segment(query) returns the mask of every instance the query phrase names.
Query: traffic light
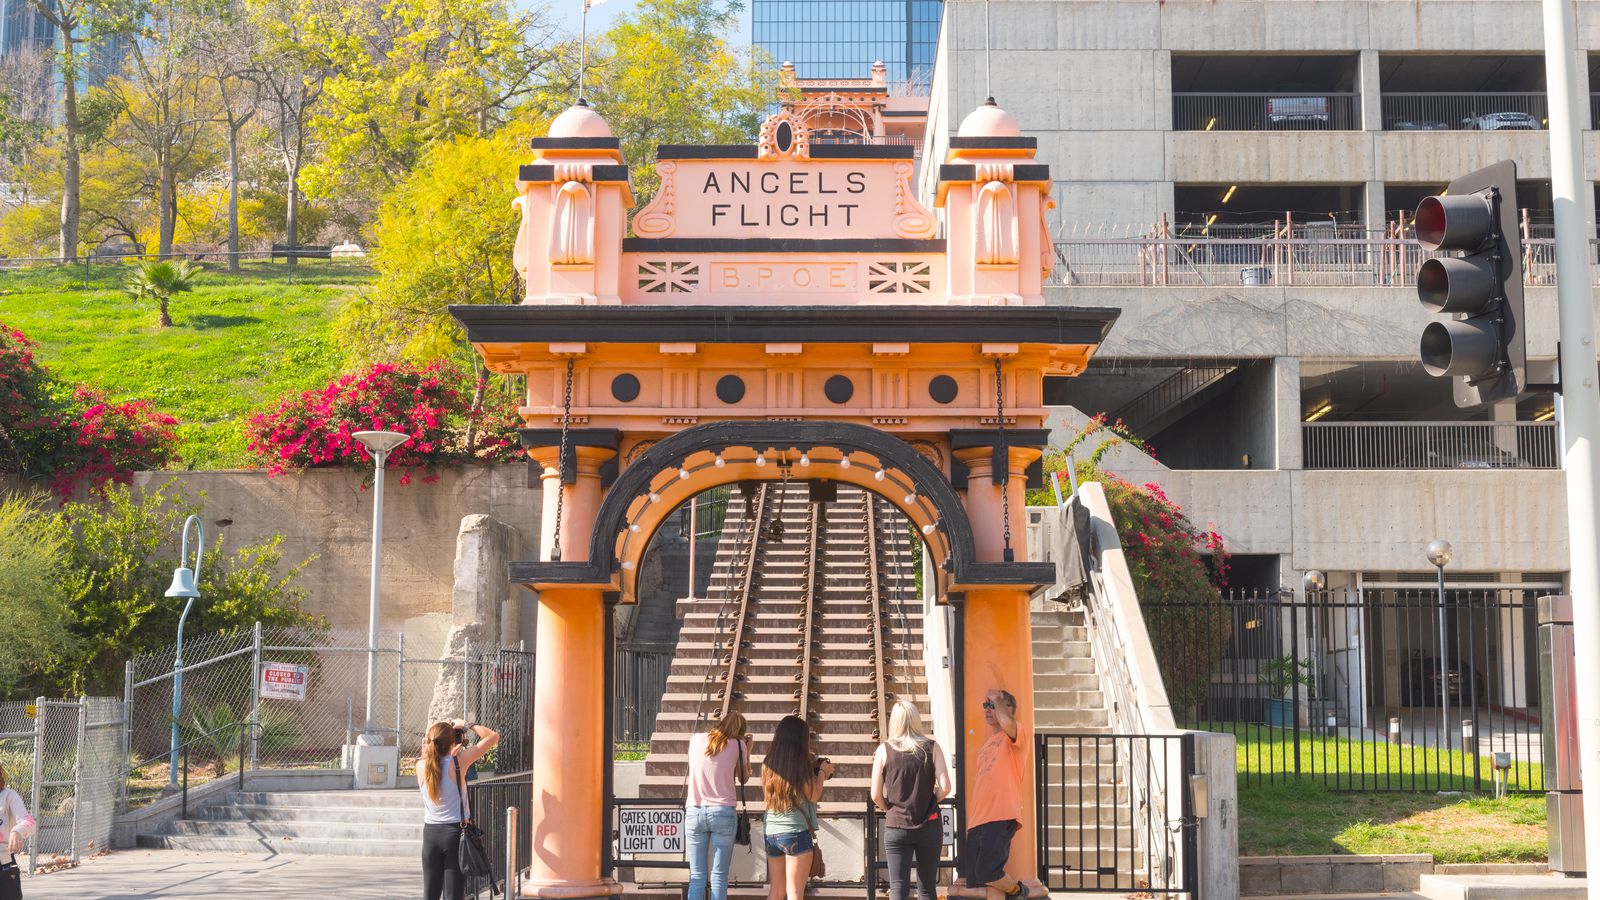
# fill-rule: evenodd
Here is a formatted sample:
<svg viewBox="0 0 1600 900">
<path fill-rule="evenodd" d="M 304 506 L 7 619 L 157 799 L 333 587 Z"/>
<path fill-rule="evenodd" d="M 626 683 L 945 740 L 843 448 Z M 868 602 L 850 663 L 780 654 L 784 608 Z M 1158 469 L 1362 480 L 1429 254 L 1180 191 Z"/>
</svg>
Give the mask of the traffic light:
<svg viewBox="0 0 1600 900">
<path fill-rule="evenodd" d="M 1518 396 L 1526 383 L 1526 358 L 1522 250 L 1517 218 L 1515 163 L 1508 159 L 1454 180 L 1443 195 L 1426 197 L 1418 206 L 1414 221 L 1417 242 L 1426 249 L 1460 253 L 1427 259 L 1417 273 L 1417 297 L 1428 310 L 1443 315 L 1425 326 L 1420 343 L 1421 363 L 1430 376 L 1451 378 L 1455 404 L 1464 408 Z"/>
</svg>

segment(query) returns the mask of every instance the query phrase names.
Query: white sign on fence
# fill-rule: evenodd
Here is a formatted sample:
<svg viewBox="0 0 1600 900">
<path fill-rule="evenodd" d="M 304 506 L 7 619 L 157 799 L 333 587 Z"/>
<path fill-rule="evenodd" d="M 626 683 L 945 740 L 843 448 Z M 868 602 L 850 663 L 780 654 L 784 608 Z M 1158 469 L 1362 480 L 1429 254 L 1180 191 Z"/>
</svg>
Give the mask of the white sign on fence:
<svg viewBox="0 0 1600 900">
<path fill-rule="evenodd" d="M 955 843 L 956 827 L 956 811 L 953 807 L 940 806 L 940 815 L 942 838 L 942 846 L 953 847 Z"/>
<path fill-rule="evenodd" d="M 305 699 L 308 676 L 308 666 L 287 663 L 263 661 L 261 674 L 260 695 L 263 699 L 282 699 L 302 701 Z"/>
<path fill-rule="evenodd" d="M 684 825 L 685 811 L 683 807 L 660 806 L 619 806 L 619 854 L 629 855 L 646 854 L 682 854 L 685 848 L 686 831 Z"/>
</svg>

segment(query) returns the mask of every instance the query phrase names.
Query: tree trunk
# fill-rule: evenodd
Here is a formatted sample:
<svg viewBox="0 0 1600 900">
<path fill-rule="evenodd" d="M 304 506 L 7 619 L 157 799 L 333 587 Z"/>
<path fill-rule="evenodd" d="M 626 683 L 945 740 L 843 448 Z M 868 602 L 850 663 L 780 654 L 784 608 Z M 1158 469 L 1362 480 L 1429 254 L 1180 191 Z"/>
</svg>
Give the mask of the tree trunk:
<svg viewBox="0 0 1600 900">
<path fill-rule="evenodd" d="M 233 274 L 238 274 L 240 270 L 239 255 L 239 210 L 238 206 L 239 178 L 238 144 L 239 127 L 235 123 L 229 122 L 229 189 L 228 212 L 228 271 Z"/>
<path fill-rule="evenodd" d="M 170 327 L 174 324 L 169 313 L 169 297 L 163 295 L 158 298 L 159 314 L 159 326 L 163 328 Z"/>
<path fill-rule="evenodd" d="M 286 234 L 288 250 L 286 263 L 292 273 L 296 263 L 296 249 L 298 245 L 298 224 L 299 202 L 298 179 L 298 162 L 290 168 L 288 183 L 286 210 Z"/>
<path fill-rule="evenodd" d="M 158 254 L 160 258 L 166 259 L 172 254 L 176 220 L 176 203 L 175 164 L 170 150 L 164 148 L 158 155 L 158 231 L 159 235 Z"/>
<path fill-rule="evenodd" d="M 469 411 L 466 439 L 466 451 L 469 458 L 475 455 L 480 420 L 482 416 L 487 386 L 486 372 L 481 371 L 479 361 L 475 358 L 473 369 L 475 380 L 474 392 Z"/>
<path fill-rule="evenodd" d="M 69 261 L 76 260 L 78 246 L 81 202 L 80 187 L 80 150 L 78 143 L 80 124 L 75 83 L 70 71 L 64 79 L 63 104 L 62 108 L 64 137 L 63 168 L 63 190 L 59 227 L 59 256 Z M 75 40 L 69 31 L 63 30 L 63 41 L 67 55 L 72 53 Z"/>
</svg>

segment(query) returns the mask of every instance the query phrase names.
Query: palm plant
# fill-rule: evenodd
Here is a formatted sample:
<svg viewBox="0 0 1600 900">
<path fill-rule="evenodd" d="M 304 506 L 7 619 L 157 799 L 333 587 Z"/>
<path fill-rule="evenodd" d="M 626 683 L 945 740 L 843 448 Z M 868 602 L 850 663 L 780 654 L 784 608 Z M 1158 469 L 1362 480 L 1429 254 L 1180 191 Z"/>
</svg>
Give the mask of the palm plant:
<svg viewBox="0 0 1600 900">
<path fill-rule="evenodd" d="M 169 303 L 172 295 L 193 290 L 193 280 L 201 270 L 186 261 L 174 262 L 167 260 L 140 260 L 136 272 L 130 277 L 126 290 L 139 302 L 154 302 L 159 312 L 159 326 L 168 327 L 173 324 L 169 311 Z"/>
</svg>

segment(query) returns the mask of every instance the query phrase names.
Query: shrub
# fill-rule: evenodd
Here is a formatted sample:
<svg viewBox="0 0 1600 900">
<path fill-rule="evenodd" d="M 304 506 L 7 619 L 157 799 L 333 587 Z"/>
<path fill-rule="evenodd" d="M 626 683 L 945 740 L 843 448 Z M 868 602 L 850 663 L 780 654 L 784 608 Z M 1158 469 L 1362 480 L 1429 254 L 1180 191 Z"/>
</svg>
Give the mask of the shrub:
<svg viewBox="0 0 1600 900">
<path fill-rule="evenodd" d="M 62 583 L 61 570 L 67 547 L 61 535 L 51 528 L 51 517 L 33 501 L 18 495 L 0 495 L 0 648 L 0 697 L 9 694 L 21 681 L 52 668 L 60 657 L 68 653 L 74 643 L 69 628 L 71 617 Z"/>
<path fill-rule="evenodd" d="M 377 364 L 360 373 L 344 375 L 320 390 L 308 391 L 281 401 L 275 409 L 252 417 L 247 428 L 249 448 L 274 475 L 293 469 L 344 466 L 370 471 L 370 456 L 353 434 L 365 430 L 393 430 L 408 434 L 412 439 L 392 452 L 387 466 L 401 470 L 400 484 L 409 484 L 415 472 L 424 472 L 423 481 L 435 481 L 439 469 L 474 461 L 493 462 L 515 458 L 520 454 L 516 432 L 521 420 L 507 402 L 486 404 L 475 410 L 472 395 L 485 396 L 486 391 L 465 392 L 461 389 L 467 378 L 459 368 L 440 360 L 424 366 Z"/>
</svg>

